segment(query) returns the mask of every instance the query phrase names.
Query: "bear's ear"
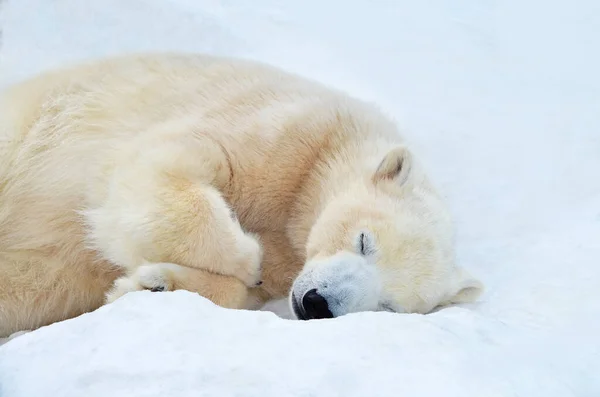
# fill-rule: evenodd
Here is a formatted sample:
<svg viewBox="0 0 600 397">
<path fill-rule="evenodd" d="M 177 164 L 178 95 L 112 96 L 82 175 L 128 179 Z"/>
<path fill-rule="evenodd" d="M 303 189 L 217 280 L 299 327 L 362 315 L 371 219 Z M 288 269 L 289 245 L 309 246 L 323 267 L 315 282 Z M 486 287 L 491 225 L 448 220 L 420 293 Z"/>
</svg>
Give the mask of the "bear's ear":
<svg viewBox="0 0 600 397">
<path fill-rule="evenodd" d="M 479 298 L 484 289 L 483 283 L 468 273 L 467 271 L 460 267 L 456 268 L 455 283 L 448 299 L 446 303 L 449 304 L 472 303 Z"/>
<path fill-rule="evenodd" d="M 394 148 L 388 152 L 378 166 L 372 178 L 374 183 L 387 180 L 396 182 L 400 185 L 406 181 L 410 173 L 412 165 L 412 157 L 408 149 L 403 146 L 399 146 Z"/>
</svg>

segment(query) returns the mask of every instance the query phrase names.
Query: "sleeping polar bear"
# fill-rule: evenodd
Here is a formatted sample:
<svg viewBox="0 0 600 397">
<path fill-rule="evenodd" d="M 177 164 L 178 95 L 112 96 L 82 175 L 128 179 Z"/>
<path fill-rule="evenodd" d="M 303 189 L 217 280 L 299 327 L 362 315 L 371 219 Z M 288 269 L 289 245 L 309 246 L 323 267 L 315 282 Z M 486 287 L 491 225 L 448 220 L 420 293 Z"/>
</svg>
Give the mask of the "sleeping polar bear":
<svg viewBox="0 0 600 397">
<path fill-rule="evenodd" d="M 476 300 L 483 285 L 455 263 L 452 222 L 443 203 L 392 122 L 372 106 L 311 81 L 256 62 L 192 54 L 156 53 L 117 56 L 44 73 L 8 88 L 0 99 L 0 337 L 22 330 L 29 330 L 88 312 L 131 291 L 147 289 L 157 291 L 184 289 L 196 292 L 223 307 L 255 309 L 268 300 L 289 296 L 290 307 L 299 319 L 331 318 L 358 311 L 428 312 L 440 305 Z"/>
</svg>

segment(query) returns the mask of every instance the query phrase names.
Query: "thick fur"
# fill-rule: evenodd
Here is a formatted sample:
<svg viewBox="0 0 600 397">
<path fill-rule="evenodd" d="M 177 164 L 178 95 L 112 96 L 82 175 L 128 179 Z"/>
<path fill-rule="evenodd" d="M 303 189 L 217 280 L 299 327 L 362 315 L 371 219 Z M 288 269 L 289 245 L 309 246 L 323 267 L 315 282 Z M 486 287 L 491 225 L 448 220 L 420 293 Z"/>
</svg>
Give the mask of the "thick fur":
<svg viewBox="0 0 600 397">
<path fill-rule="evenodd" d="M 260 63 L 207 56 L 165 53 L 122 56 L 48 72 L 9 88 L 0 99 L 0 336 L 31 329 L 90 311 L 130 291 L 187 289 L 199 293 L 226 308 L 255 308 L 270 298 L 290 297 L 290 304 L 302 317 L 302 295 L 315 288 L 325 297 L 334 316 L 361 310 L 386 310 L 424 313 L 441 304 L 473 301 L 483 286 L 455 264 L 451 221 L 441 201 L 399 135 L 395 125 L 372 106 L 325 87 Z"/>
</svg>

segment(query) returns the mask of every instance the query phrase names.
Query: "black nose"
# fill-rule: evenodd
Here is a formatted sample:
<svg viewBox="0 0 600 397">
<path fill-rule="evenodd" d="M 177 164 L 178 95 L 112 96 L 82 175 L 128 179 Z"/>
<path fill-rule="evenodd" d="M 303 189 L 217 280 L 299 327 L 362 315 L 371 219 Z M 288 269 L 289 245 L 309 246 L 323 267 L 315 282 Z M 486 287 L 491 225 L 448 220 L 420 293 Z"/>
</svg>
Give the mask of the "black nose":
<svg viewBox="0 0 600 397">
<path fill-rule="evenodd" d="M 329 309 L 326 299 L 319 294 L 316 289 L 312 289 L 305 294 L 302 299 L 302 304 L 303 310 L 307 319 L 316 319 L 333 318 L 333 315 Z"/>
</svg>

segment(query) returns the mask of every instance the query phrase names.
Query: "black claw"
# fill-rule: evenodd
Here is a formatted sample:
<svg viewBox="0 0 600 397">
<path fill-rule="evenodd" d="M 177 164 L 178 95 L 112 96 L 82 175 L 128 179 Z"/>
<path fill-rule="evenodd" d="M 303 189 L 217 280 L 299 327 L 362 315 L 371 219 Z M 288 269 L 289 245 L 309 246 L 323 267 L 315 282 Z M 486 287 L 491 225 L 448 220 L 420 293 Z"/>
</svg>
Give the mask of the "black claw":
<svg viewBox="0 0 600 397">
<path fill-rule="evenodd" d="M 156 286 L 151 289 L 151 292 L 163 292 L 165 290 L 164 286 Z"/>
</svg>

